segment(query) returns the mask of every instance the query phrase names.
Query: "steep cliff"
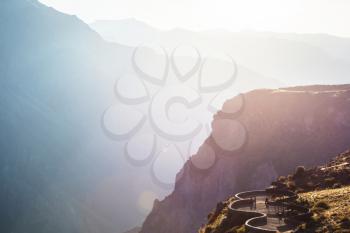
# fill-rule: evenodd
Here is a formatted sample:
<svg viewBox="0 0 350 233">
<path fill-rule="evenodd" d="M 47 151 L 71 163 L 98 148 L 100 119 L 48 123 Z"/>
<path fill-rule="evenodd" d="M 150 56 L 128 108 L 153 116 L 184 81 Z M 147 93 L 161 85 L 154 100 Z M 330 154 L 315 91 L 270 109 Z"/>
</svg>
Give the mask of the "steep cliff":
<svg viewBox="0 0 350 233">
<path fill-rule="evenodd" d="M 181 171 L 173 193 L 161 201 L 156 200 L 152 211 L 145 221 L 142 228 L 141 233 L 186 233 L 197 232 L 200 225 L 206 222 L 206 216 L 215 206 L 217 202 L 225 199 L 236 192 L 251 189 L 264 188 L 279 176 L 291 173 L 297 165 L 313 166 L 325 163 L 333 156 L 349 148 L 350 134 L 350 85 L 340 85 L 338 86 L 313 86 L 271 90 L 257 90 L 234 98 L 225 103 L 222 111 L 215 116 L 212 125 L 213 130 L 211 135 L 193 158 L 186 163 Z M 199 169 L 194 161 L 205 160 L 208 155 L 208 148 L 212 148 L 216 159 L 215 164 L 208 169 Z M 231 126 L 237 123 L 244 127 Z"/>
</svg>

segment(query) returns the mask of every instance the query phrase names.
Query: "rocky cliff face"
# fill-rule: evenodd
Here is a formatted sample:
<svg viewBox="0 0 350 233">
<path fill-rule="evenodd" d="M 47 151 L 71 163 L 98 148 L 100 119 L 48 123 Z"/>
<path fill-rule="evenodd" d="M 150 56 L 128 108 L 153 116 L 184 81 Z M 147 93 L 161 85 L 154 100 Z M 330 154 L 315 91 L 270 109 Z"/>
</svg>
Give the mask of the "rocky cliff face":
<svg viewBox="0 0 350 233">
<path fill-rule="evenodd" d="M 324 163 L 335 154 L 342 152 L 349 147 L 350 137 L 350 85 L 342 85 L 340 86 L 313 86 L 271 90 L 257 90 L 235 98 L 226 102 L 222 111 L 215 116 L 212 125 L 213 130 L 211 136 L 206 140 L 205 144 L 194 157 L 185 164 L 180 174 L 173 193 L 161 201 L 155 201 L 153 210 L 144 222 L 141 233 L 189 233 L 196 232 L 201 225 L 206 222 L 206 215 L 215 207 L 216 203 L 239 191 L 262 188 L 267 186 L 280 175 L 285 175 L 292 172 L 297 165 L 313 166 Z M 208 148 L 212 148 L 216 159 L 214 164 L 208 169 L 198 169 L 194 161 L 205 160 L 208 155 Z M 234 126 L 236 122 L 243 127 Z"/>
</svg>

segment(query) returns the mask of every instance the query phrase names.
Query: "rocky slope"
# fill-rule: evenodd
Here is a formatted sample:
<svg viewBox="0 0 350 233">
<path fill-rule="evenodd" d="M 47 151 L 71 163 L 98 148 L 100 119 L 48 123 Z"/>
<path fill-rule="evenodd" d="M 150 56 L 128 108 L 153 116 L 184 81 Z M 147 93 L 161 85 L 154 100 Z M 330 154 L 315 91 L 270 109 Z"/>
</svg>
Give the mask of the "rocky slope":
<svg viewBox="0 0 350 233">
<path fill-rule="evenodd" d="M 286 177 L 282 176 L 272 183 L 275 186 L 292 191 L 296 191 L 300 197 L 297 204 L 302 205 L 310 209 L 313 214 L 312 218 L 305 222 L 300 224 L 296 231 L 299 232 L 350 232 L 350 210 L 348 206 L 350 203 L 350 151 L 346 151 L 332 159 L 331 161 L 324 165 L 311 168 L 306 168 L 303 166 L 298 166 L 295 170 L 294 174 L 291 174 Z M 228 232 L 233 233 L 240 232 L 244 232 L 240 222 L 232 214 L 228 209 L 228 205 L 235 198 L 231 196 L 228 200 L 218 203 L 216 209 L 208 215 L 208 221 L 199 231 L 199 233 L 224 233 Z"/>
<path fill-rule="evenodd" d="M 186 163 L 180 173 L 173 193 L 161 201 L 156 200 L 152 211 L 144 223 L 140 233 L 188 233 L 195 232 L 206 220 L 207 215 L 217 202 L 226 198 L 236 192 L 253 189 L 264 188 L 279 176 L 291 173 L 297 165 L 313 166 L 325 163 L 333 156 L 349 148 L 350 130 L 350 85 L 341 85 L 339 86 L 312 86 L 273 90 L 257 90 L 235 98 L 225 103 L 223 110 L 216 115 L 212 124 L 213 130 L 212 134 L 205 143 L 207 147 L 202 147 L 194 157 L 198 160 L 205 160 L 208 153 L 208 146 L 214 150 L 216 158 L 215 164 L 208 169 L 202 170 L 194 166 L 193 160 Z M 239 127 L 229 128 L 233 120 L 237 121 L 244 125 L 245 131 L 239 130 Z M 237 150 L 223 150 L 222 148 L 234 149 L 242 140 L 243 136 L 244 145 Z M 238 106 L 242 106 L 239 111 L 234 111 Z"/>
</svg>

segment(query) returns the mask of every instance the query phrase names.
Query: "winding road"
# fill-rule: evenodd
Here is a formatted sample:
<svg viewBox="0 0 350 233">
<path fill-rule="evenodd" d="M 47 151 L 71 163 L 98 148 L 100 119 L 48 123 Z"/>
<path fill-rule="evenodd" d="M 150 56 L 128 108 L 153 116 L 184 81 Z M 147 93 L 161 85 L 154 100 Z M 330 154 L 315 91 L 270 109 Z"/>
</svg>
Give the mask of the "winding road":
<svg viewBox="0 0 350 233">
<path fill-rule="evenodd" d="M 273 206 L 267 207 L 265 204 L 265 199 L 267 198 L 272 199 L 270 198 L 272 197 L 264 195 L 266 196 L 257 196 L 256 199 L 256 206 L 255 204 L 244 206 L 236 209 L 246 211 L 252 211 L 264 214 L 266 214 L 267 218 L 267 223 L 265 224 L 260 224 L 256 226 L 263 228 L 264 229 L 277 231 L 282 232 L 287 232 L 292 230 L 296 227 L 287 224 L 283 221 L 285 220 L 281 218 L 278 218 L 278 213 L 283 210 L 282 209 L 278 207 Z"/>
<path fill-rule="evenodd" d="M 271 193 L 264 190 L 258 190 L 256 191 L 250 191 L 236 194 L 235 196 L 237 199 L 230 204 L 231 211 L 236 212 L 239 216 L 244 216 L 245 220 L 245 225 L 249 233 L 262 233 L 291 232 L 295 229 L 295 224 L 291 224 L 291 218 L 286 218 L 286 213 L 290 210 L 291 206 L 286 207 L 285 202 L 272 202 L 268 205 L 265 204 L 266 197 L 268 200 L 272 200 Z M 309 214 L 309 210 L 305 208 L 301 207 L 297 207 L 299 213 L 295 216 L 305 216 Z M 285 196 L 284 194 L 285 200 L 294 200 L 298 197 L 293 193 L 287 191 Z"/>
</svg>

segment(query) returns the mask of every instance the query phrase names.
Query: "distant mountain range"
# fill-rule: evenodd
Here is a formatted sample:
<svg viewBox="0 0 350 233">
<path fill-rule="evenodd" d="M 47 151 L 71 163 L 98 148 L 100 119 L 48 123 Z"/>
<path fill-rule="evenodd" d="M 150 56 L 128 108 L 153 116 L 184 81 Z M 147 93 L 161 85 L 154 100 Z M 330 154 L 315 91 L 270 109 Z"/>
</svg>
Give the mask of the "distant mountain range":
<svg viewBox="0 0 350 233">
<path fill-rule="evenodd" d="M 107 40 L 131 46 L 137 46 L 144 43 L 155 43 L 163 46 L 172 48 L 182 44 L 191 44 L 208 53 L 219 51 L 224 51 L 232 55 L 237 61 L 241 65 L 263 76 L 278 80 L 283 84 L 292 85 L 329 84 L 343 84 L 349 82 L 350 44 L 350 39 L 323 34 L 304 34 L 261 32 L 231 32 L 223 30 L 191 31 L 182 29 L 164 30 L 157 29 L 134 19 L 127 19 L 116 21 L 98 21 L 89 25 Z"/>
</svg>

